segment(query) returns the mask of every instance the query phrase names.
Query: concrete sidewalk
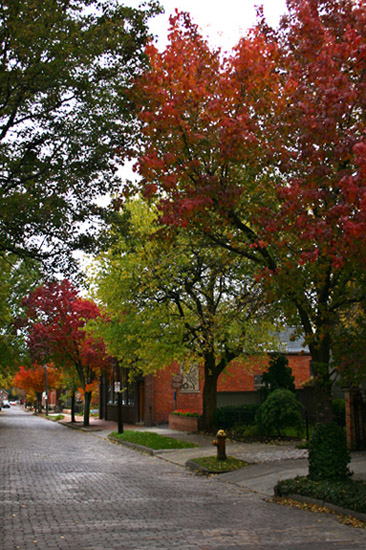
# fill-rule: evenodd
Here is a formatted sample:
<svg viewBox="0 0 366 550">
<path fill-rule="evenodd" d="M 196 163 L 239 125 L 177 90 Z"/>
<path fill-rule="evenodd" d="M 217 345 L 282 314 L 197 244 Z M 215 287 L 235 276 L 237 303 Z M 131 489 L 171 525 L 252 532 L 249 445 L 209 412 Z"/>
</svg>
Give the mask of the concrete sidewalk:
<svg viewBox="0 0 366 550">
<path fill-rule="evenodd" d="M 246 443 L 227 440 L 227 454 L 252 464 L 239 470 L 218 475 L 217 479 L 222 482 L 232 483 L 265 496 L 273 496 L 274 487 L 279 480 L 308 475 L 307 449 L 297 449 L 295 443 L 276 444 Z M 154 451 L 154 457 L 185 467 L 188 461 L 198 457 L 216 455 L 216 449 L 212 444 L 213 436 L 171 430 L 166 426 L 161 426 L 148 428 L 144 426 L 134 426 L 124 424 L 124 429 L 151 431 L 164 435 L 196 444 L 196 448 L 164 450 Z M 77 417 L 78 422 L 71 426 L 91 433 L 98 437 L 107 438 L 110 433 L 118 430 L 116 422 L 102 420 L 91 417 L 89 428 L 83 428 L 81 418 Z M 366 479 L 366 451 L 359 451 L 351 454 L 352 458 L 350 468 L 354 473 L 354 479 Z M 70 426 L 70 418 L 66 416 L 62 423 Z"/>
<path fill-rule="evenodd" d="M 251 490 L 251 491 L 262 494 L 266 496 L 273 496 L 274 492 L 274 488 L 278 481 L 286 479 L 294 478 L 298 476 L 306 476 L 308 473 L 308 459 L 288 459 L 284 459 L 268 463 L 253 464 L 239 470 L 219 475 L 219 480 L 232 483 Z M 352 458 L 350 466 L 350 470 L 354 473 L 353 479 L 359 479 L 366 480 L 366 451 L 352 453 Z"/>
<path fill-rule="evenodd" d="M 308 474 L 308 451 L 304 449 L 297 449 L 295 443 L 275 444 L 252 443 L 228 441 L 226 448 L 227 455 L 235 457 L 252 464 L 241 469 L 231 472 L 221 474 L 216 477 L 219 481 L 232 483 L 265 496 L 273 496 L 273 490 L 278 481 Z M 163 459 L 184 466 L 188 460 L 204 456 L 212 456 L 216 454 L 216 448 L 212 446 L 213 437 L 196 434 L 184 434 L 168 430 L 160 430 L 165 435 L 198 443 L 199 448 L 165 451 L 160 451 L 156 454 Z M 354 473 L 353 478 L 366 480 L 366 451 L 351 452 L 351 459 L 350 470 Z"/>
</svg>

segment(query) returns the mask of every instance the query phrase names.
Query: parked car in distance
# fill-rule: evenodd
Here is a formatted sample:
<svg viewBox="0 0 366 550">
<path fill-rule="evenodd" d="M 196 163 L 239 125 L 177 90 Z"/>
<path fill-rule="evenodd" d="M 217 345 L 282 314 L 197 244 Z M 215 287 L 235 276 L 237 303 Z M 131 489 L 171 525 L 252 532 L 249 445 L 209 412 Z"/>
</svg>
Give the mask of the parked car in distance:
<svg viewBox="0 0 366 550">
<path fill-rule="evenodd" d="M 8 400 L 4 400 L 2 404 L 2 407 L 5 408 L 10 408 L 10 405 Z"/>
</svg>

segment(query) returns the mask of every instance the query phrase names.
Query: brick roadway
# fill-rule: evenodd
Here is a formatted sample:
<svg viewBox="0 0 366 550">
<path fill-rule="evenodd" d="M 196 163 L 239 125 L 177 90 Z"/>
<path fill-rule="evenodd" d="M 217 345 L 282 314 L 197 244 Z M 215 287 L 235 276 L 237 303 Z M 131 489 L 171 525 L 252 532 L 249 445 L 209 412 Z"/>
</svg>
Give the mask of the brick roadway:
<svg viewBox="0 0 366 550">
<path fill-rule="evenodd" d="M 0 550 L 110 550 L 166 550 L 273 550 L 277 549 L 298 550 L 349 550 L 366 548 L 366 530 L 344 526 L 333 516 L 315 514 L 263 501 L 258 495 L 231 484 L 219 482 L 214 478 L 197 477 L 182 467 L 114 444 L 91 433 L 75 431 L 24 412 L 19 407 L 0 412 L 0 505 L 1 509 Z"/>
</svg>

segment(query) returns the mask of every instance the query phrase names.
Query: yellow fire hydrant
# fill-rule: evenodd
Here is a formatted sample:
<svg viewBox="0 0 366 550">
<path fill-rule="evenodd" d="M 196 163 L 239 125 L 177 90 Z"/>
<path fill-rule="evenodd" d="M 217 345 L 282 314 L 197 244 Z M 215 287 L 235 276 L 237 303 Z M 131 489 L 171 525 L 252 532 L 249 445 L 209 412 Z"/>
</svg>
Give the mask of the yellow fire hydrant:
<svg viewBox="0 0 366 550">
<path fill-rule="evenodd" d="M 212 442 L 213 445 L 217 447 L 217 459 L 222 460 L 226 460 L 226 438 L 227 436 L 224 430 L 223 431 L 222 429 L 217 432 L 216 437 L 217 439 Z"/>
</svg>

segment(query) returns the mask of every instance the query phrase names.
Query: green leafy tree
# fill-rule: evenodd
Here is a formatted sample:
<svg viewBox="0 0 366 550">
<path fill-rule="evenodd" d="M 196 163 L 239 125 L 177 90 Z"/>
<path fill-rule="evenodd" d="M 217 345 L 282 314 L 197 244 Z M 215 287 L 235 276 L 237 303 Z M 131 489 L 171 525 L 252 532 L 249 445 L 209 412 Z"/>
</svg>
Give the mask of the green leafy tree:
<svg viewBox="0 0 366 550">
<path fill-rule="evenodd" d="M 11 330 L 11 314 L 9 300 L 11 291 L 9 282 L 12 264 L 0 258 L 0 375 L 2 375 L 2 387 L 4 384 L 5 374 L 13 362 L 12 344 L 14 343 L 14 331 Z"/>
<path fill-rule="evenodd" d="M 12 377 L 14 373 L 18 368 L 20 364 L 29 364 L 28 352 L 25 340 L 25 336 L 19 319 L 23 312 L 22 303 L 23 297 L 33 289 L 38 283 L 41 276 L 40 266 L 33 260 L 22 260 L 11 254 L 7 254 L 3 257 L 0 257 L 0 364 L 0 375 L 10 383 Z"/>
<path fill-rule="evenodd" d="M 261 389 L 266 397 L 271 392 L 281 388 L 286 389 L 290 391 L 295 392 L 294 376 L 292 375 L 292 371 L 288 364 L 288 358 L 282 353 L 275 353 L 277 352 L 271 354 L 268 368 L 262 375 L 262 381 L 265 387 Z"/>
<path fill-rule="evenodd" d="M 133 363 L 145 373 L 167 367 L 174 360 L 186 363 L 203 364 L 204 373 L 203 406 L 203 426 L 209 429 L 213 426 L 218 378 L 225 368 L 234 358 L 263 349 L 269 330 L 268 311 L 259 286 L 253 279 L 251 273 L 238 257 L 220 248 L 211 249 L 202 237 L 178 230 L 168 236 L 160 233 L 156 210 L 141 201 L 134 201 L 126 210 L 129 217 L 128 231 L 120 234 L 107 253 L 101 259 L 94 278 L 98 297 L 105 305 L 110 322 L 105 325 L 102 333 L 110 354 L 128 363 Z"/>
<path fill-rule="evenodd" d="M 116 189 L 120 182 L 117 176 L 117 146 L 127 142 L 129 133 L 133 130 L 132 109 L 125 93 L 131 79 L 139 73 L 144 62 L 144 46 L 148 36 L 147 19 L 158 10 L 153 0 L 144 10 L 125 7 L 117 0 L 1 0 L 0 8 L 0 255 L 10 252 L 19 256 L 53 260 L 57 269 L 61 270 L 67 252 L 79 248 L 88 248 L 92 242 L 90 224 L 82 226 L 82 222 L 88 219 L 90 223 L 101 215 L 101 209 L 94 204 L 99 196 Z"/>
</svg>

